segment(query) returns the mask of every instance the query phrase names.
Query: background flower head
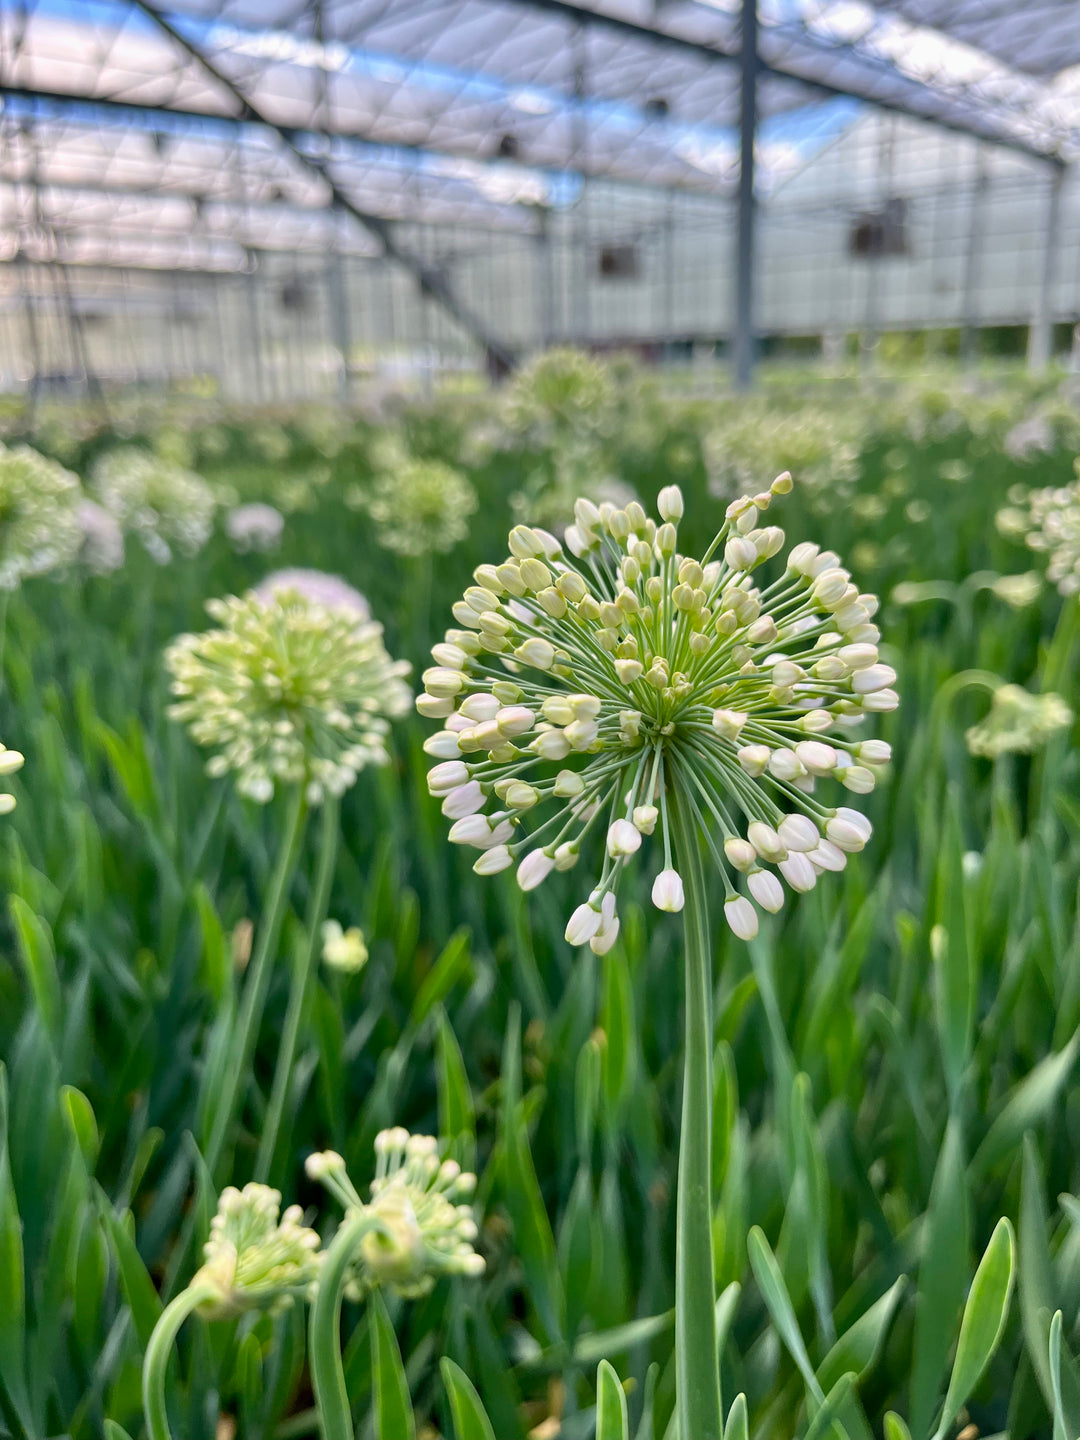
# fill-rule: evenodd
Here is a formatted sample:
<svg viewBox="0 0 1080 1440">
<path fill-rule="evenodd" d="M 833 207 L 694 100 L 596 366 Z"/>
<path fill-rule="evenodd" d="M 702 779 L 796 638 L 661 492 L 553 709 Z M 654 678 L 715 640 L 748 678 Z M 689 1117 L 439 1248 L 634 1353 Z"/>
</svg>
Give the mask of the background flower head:
<svg viewBox="0 0 1080 1440">
<path fill-rule="evenodd" d="M 447 552 L 467 534 L 469 516 L 476 510 L 478 502 L 475 490 L 464 474 L 442 461 L 412 457 L 404 457 L 391 468 L 379 471 L 368 486 L 357 492 L 356 498 L 376 527 L 380 542 L 385 548 L 405 556 Z"/>
<path fill-rule="evenodd" d="M 135 446 L 110 451 L 98 458 L 92 470 L 91 487 L 97 500 L 125 530 L 136 534 L 152 557 L 161 564 L 170 561 L 173 547 L 190 556 L 202 548 L 211 533 L 216 501 L 211 487 L 197 474 Z"/>
<path fill-rule="evenodd" d="M 255 1309 L 280 1309 L 289 1305 L 297 1294 L 303 1294 L 315 1281 L 318 1271 L 319 1235 L 301 1224 L 302 1212 L 299 1206 L 289 1206 L 279 1218 L 281 1193 L 265 1185 L 250 1182 L 241 1191 L 231 1186 L 222 1191 L 204 1251 L 204 1263 L 191 1284 L 212 1292 L 199 1308 L 207 1318 L 230 1318 Z"/>
<path fill-rule="evenodd" d="M 268 599 L 253 593 L 209 602 L 206 609 L 219 626 L 203 633 L 180 636 L 165 653 L 177 700 L 169 713 L 187 725 L 195 741 L 216 751 L 206 768 L 213 774 L 236 773 L 240 792 L 259 802 L 270 800 L 277 784 L 305 785 L 313 802 L 325 793 L 342 794 L 366 765 L 386 763 L 387 720 L 405 712 L 411 695 L 404 679 L 409 664 L 391 659 L 384 648 L 381 626 L 372 621 L 359 622 L 353 609 L 318 604 L 295 590 L 277 590 Z"/>
<path fill-rule="evenodd" d="M 79 477 L 27 445 L 0 446 L 0 589 L 13 590 L 27 577 L 44 574 L 73 563 L 78 557 L 83 535 L 79 519 L 79 507 L 82 495 Z"/>
</svg>

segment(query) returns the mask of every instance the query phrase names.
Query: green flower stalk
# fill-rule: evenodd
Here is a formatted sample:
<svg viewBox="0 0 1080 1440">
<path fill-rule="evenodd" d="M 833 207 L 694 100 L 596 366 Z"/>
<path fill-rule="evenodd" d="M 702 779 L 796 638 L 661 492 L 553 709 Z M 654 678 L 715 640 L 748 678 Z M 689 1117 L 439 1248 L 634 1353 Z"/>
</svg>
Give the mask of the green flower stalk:
<svg viewBox="0 0 1080 1440">
<path fill-rule="evenodd" d="M 45 574 L 75 563 L 84 540 L 78 513 L 82 494 L 78 476 L 26 445 L 9 447 L 0 444 L 0 591 L 16 590 L 25 578 Z"/>
<path fill-rule="evenodd" d="M 440 1276 L 478 1276 L 486 1264 L 474 1249 L 478 1226 L 467 1202 L 476 1189 L 476 1176 L 462 1171 L 455 1161 L 439 1159 L 439 1142 L 432 1136 L 413 1136 L 399 1127 L 381 1132 L 375 1139 L 376 1174 L 370 1188 L 371 1200 L 365 1204 L 347 1174 L 344 1159 L 334 1151 L 311 1154 L 305 1164 L 309 1177 L 320 1181 L 342 1204 L 346 1215 L 328 1249 L 310 1319 L 309 1357 L 322 1437 L 327 1440 L 351 1434 L 351 1414 L 340 1351 L 340 1315 L 343 1298 L 359 1300 L 376 1287 L 385 1287 L 408 1299 L 428 1294 Z"/>
<path fill-rule="evenodd" d="M 715 1351 L 711 1206 L 711 960 L 702 848 L 723 880 L 726 924 L 743 940 L 757 934 L 758 912 L 780 910 L 786 890 L 808 891 L 823 872 L 840 870 L 870 839 L 870 825 L 859 812 L 818 797 L 818 781 L 834 781 L 853 794 L 869 793 L 890 756 L 888 744 L 856 735 L 867 716 L 896 708 L 895 672 L 878 659 L 877 598 L 860 592 L 834 554 L 798 544 L 766 582 L 754 578 L 784 548 L 784 531 L 758 522 L 793 482 L 786 472 L 766 492 L 733 500 L 719 532 L 700 560 L 679 554 L 678 533 L 684 502 L 676 485 L 660 491 L 658 524 L 635 501 L 622 509 L 579 500 L 563 546 L 546 531 L 519 525 L 509 534 L 509 558 L 480 568 L 453 612 L 457 625 L 435 649 L 416 708 L 444 726 L 424 744 L 436 762 L 427 780 L 451 823 L 450 840 L 479 850 L 475 871 L 489 875 L 514 866 L 525 891 L 578 864 L 593 830 L 604 839 L 600 875 L 565 927 L 567 942 L 605 953 L 618 936 L 617 891 L 628 862 L 651 836 L 662 860 L 651 893 L 658 909 L 686 913 L 686 1047 L 677 1244 L 677 1381 L 681 1433 L 697 1440 L 720 1440 L 720 1415 Z"/>
<path fill-rule="evenodd" d="M 254 1182 L 239 1190 L 231 1186 L 222 1191 L 204 1251 L 204 1263 L 189 1286 L 165 1308 L 149 1341 L 143 1367 L 143 1403 L 150 1440 L 170 1440 L 165 1387 L 167 1364 L 181 1326 L 195 1312 L 207 1319 L 234 1319 L 254 1309 L 276 1312 L 309 1295 L 320 1271 L 319 1235 L 301 1224 L 302 1212 L 298 1206 L 290 1206 L 279 1216 L 281 1193 Z"/>
</svg>

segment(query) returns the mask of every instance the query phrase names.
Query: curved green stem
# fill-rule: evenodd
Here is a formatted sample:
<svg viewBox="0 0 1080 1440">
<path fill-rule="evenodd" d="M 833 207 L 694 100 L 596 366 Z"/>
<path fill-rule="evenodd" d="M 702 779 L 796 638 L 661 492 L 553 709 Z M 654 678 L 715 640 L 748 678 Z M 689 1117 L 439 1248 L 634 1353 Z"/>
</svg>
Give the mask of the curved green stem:
<svg viewBox="0 0 1080 1440">
<path fill-rule="evenodd" d="M 205 1286 L 194 1286 L 183 1291 L 164 1309 L 149 1340 L 144 1360 L 142 1377 L 144 1410 L 149 1440 L 171 1440 L 166 1403 L 166 1375 L 168 1363 L 178 1334 L 184 1322 L 204 1300 L 211 1298 L 213 1292 Z"/>
<path fill-rule="evenodd" d="M 712 1096 L 712 972 L 704 875 L 691 808 L 676 788 L 670 809 L 677 862 L 684 884 L 685 1006 L 684 1082 L 678 1176 L 676 1246 L 676 1400 L 681 1440 L 722 1440 L 722 1411 L 717 1354 L 711 1188 Z"/>
<path fill-rule="evenodd" d="M 302 787 L 297 786 L 290 798 L 290 807 L 283 840 L 265 904 L 255 952 L 247 971 L 240 1015 L 204 1156 L 208 1170 L 213 1176 L 222 1157 L 231 1124 L 238 1106 L 242 1082 L 249 1072 L 267 994 L 292 878 L 297 864 L 306 816 L 306 803 Z"/>
<path fill-rule="evenodd" d="M 322 1440 L 353 1440 L 354 1432 L 341 1354 L 340 1333 L 341 1307 L 349 1264 L 359 1244 L 366 1234 L 382 1227 L 382 1222 L 367 1210 L 361 1209 L 347 1214 L 325 1254 L 309 1322 L 309 1364 Z"/>
<path fill-rule="evenodd" d="M 271 1094 L 260 1140 L 254 1175 L 255 1181 L 266 1182 L 270 1175 L 293 1069 L 303 1011 L 319 951 L 322 926 L 326 918 L 337 855 L 340 807 L 337 798 L 327 796 L 323 808 L 318 866 L 308 914 L 306 944 L 302 961 L 294 970 L 281 1044 L 278 1054 Z"/>
</svg>

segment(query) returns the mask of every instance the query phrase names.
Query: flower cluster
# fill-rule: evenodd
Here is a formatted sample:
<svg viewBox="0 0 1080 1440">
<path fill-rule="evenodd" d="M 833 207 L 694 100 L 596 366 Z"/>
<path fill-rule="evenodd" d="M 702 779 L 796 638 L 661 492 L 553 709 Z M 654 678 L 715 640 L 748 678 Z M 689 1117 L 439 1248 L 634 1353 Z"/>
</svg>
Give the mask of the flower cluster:
<svg viewBox="0 0 1080 1440">
<path fill-rule="evenodd" d="M 352 612 L 358 621 L 368 621 L 371 617 L 370 606 L 365 596 L 338 576 L 314 569 L 293 567 L 273 572 L 262 580 L 254 589 L 254 593 L 265 601 L 270 601 L 281 592 L 295 591 L 313 603 L 328 607 Z"/>
<path fill-rule="evenodd" d="M 95 574 L 107 574 L 118 570 L 124 564 L 125 552 L 123 531 L 114 516 L 93 500 L 85 498 L 80 501 L 77 516 L 82 538 L 79 556 L 80 562 Z"/>
<path fill-rule="evenodd" d="M 363 1239 L 348 1291 L 355 1296 L 383 1284 L 406 1298 L 426 1295 L 440 1275 L 480 1275 L 486 1264 L 473 1248 L 478 1232 L 471 1206 L 464 1202 L 475 1192 L 476 1178 L 450 1159 L 440 1160 L 435 1137 L 414 1135 L 399 1127 L 380 1132 L 375 1138 L 376 1174 L 370 1188 L 371 1200 L 366 1206 L 348 1178 L 342 1157 L 334 1152 L 312 1154 L 305 1165 L 310 1178 L 322 1181 L 348 1211 L 363 1210 L 375 1223 Z"/>
<path fill-rule="evenodd" d="M 783 880 L 797 892 L 812 889 L 819 871 L 840 869 L 868 840 L 871 826 L 858 812 L 817 799 L 817 779 L 831 776 L 856 795 L 869 792 L 891 753 L 887 743 L 852 736 L 867 714 L 895 709 L 894 671 L 878 660 L 877 598 L 859 592 L 835 555 L 809 543 L 796 545 L 771 583 L 756 585 L 753 574 L 785 545 L 783 530 L 758 523 L 775 498 L 792 488 L 786 473 L 768 491 L 732 501 L 720 531 L 700 561 L 680 554 L 677 529 L 684 503 L 675 485 L 660 492 L 658 524 L 635 502 L 623 509 L 580 501 L 564 548 L 547 532 L 518 525 L 509 536 L 510 556 L 499 565 L 482 565 L 453 613 L 457 624 L 435 648 L 416 708 L 444 725 L 424 746 L 436 762 L 427 781 L 451 822 L 450 840 L 478 848 L 477 873 L 492 874 L 515 864 L 524 891 L 577 864 L 588 832 L 600 821 L 605 830 L 605 857 L 599 882 L 570 918 L 566 939 L 604 953 L 617 937 L 616 892 L 624 865 L 657 829 L 664 861 L 651 894 L 659 909 L 681 910 L 684 885 L 673 863 L 669 808 L 673 800 L 705 839 L 728 893 L 725 916 L 737 935 L 752 937 L 758 925 L 754 906 L 732 883 L 741 874 L 754 901 L 773 912 L 784 903 Z M 548 810 L 527 837 L 527 824 Z"/>
<path fill-rule="evenodd" d="M 1036 695 L 1015 684 L 1002 684 L 993 691 L 990 710 L 985 719 L 965 732 L 965 740 L 971 754 L 992 759 L 1007 753 L 1029 754 L 1042 747 L 1053 735 L 1070 726 L 1073 720 L 1073 712 L 1061 696 L 1052 692 Z"/>
<path fill-rule="evenodd" d="M 318 604 L 295 590 L 276 590 L 266 600 L 255 593 L 208 602 L 207 609 L 220 628 L 178 637 L 165 653 L 177 700 L 169 714 L 187 725 L 196 742 L 216 749 L 206 769 L 214 776 L 236 771 L 240 792 L 261 803 L 270 800 L 276 784 L 304 784 L 313 803 L 327 793 L 342 794 L 366 765 L 386 763 L 387 718 L 403 714 L 412 696 L 404 681 L 409 665 L 389 658 L 382 641 L 382 626 L 372 621 L 359 622 L 355 610 Z"/>
<path fill-rule="evenodd" d="M 996 522 L 999 531 L 1011 539 L 1023 541 L 1029 549 L 1047 556 L 1047 577 L 1063 596 L 1080 593 L 1080 478 L 1067 487 L 1050 487 L 1029 492 L 1022 487 L 1015 487 L 1009 493 L 1010 505 L 997 513 Z"/>
<path fill-rule="evenodd" d="M 199 1308 L 208 1319 L 233 1318 L 253 1309 L 285 1309 L 297 1295 L 305 1295 L 317 1278 L 319 1263 L 319 1235 L 301 1224 L 302 1212 L 299 1206 L 289 1206 L 279 1218 L 281 1193 L 262 1184 L 249 1183 L 241 1191 L 231 1186 L 222 1191 L 204 1251 L 204 1263 L 192 1281 L 192 1288 L 205 1288 L 213 1293 Z"/>
<path fill-rule="evenodd" d="M 337 920 L 327 920 L 322 927 L 322 959 L 329 968 L 346 973 L 355 973 L 363 969 L 369 957 L 368 948 L 362 931 L 356 926 L 344 929 Z"/>
<path fill-rule="evenodd" d="M 24 757 L 19 751 L 9 750 L 0 743 L 0 777 L 5 777 L 13 774 L 20 770 L 24 763 Z M 8 792 L 0 792 L 0 815 L 10 814 L 16 807 L 16 797 Z"/>
<path fill-rule="evenodd" d="M 402 451 L 400 459 L 385 469 L 380 468 L 369 485 L 357 490 L 353 497 L 374 523 L 382 545 L 397 554 L 412 557 L 449 551 L 468 534 L 468 517 L 476 510 L 478 502 L 475 490 L 463 473 L 440 461 L 407 456 Z"/>
<path fill-rule="evenodd" d="M 125 530 L 135 533 L 154 560 L 162 564 L 169 563 L 174 545 L 187 555 L 196 554 L 210 537 L 216 503 L 212 489 L 200 476 L 139 448 L 130 447 L 105 453 L 94 464 L 91 484 L 98 500 Z"/>
<path fill-rule="evenodd" d="M 79 520 L 80 484 L 78 476 L 26 445 L 0 446 L 0 590 L 15 590 L 26 577 L 44 574 L 76 561 L 83 540 Z"/>
<path fill-rule="evenodd" d="M 271 505 L 261 502 L 250 502 L 236 507 L 227 514 L 225 521 L 225 532 L 233 547 L 241 553 L 255 552 L 267 552 L 276 548 L 280 543 L 284 527 L 284 519 L 280 512 Z"/>
</svg>

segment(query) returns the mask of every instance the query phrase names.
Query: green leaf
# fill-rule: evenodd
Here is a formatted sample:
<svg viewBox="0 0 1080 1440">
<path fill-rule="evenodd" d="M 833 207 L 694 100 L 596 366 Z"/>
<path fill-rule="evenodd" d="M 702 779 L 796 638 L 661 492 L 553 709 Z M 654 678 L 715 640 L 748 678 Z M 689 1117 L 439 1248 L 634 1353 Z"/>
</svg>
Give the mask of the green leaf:
<svg viewBox="0 0 1080 1440">
<path fill-rule="evenodd" d="M 937 871 L 936 924 L 931 935 L 931 951 L 933 963 L 935 1010 L 950 1097 L 956 1098 L 971 1054 L 975 1008 L 976 979 L 972 953 L 968 943 L 964 898 L 963 845 L 956 793 L 950 791 Z"/>
<path fill-rule="evenodd" d="M 115 1421 L 107 1418 L 104 1422 L 104 1431 L 106 1440 L 131 1440 L 131 1436 L 120 1424 Z"/>
<path fill-rule="evenodd" d="M 9 897 L 9 907 L 17 935 L 19 952 L 34 1001 L 45 1028 L 55 1045 L 59 1043 L 62 1031 L 62 993 L 51 932 L 45 922 L 39 918 L 19 895 L 13 894 Z"/>
<path fill-rule="evenodd" d="M 436 1079 L 440 1136 L 450 1142 L 452 1156 L 466 1169 L 472 1169 L 475 1159 L 475 1110 L 463 1056 L 455 1034 L 442 1005 L 435 1007 L 436 1039 Z"/>
<path fill-rule="evenodd" d="M 1058 1053 L 1045 1058 L 1014 1088 L 1002 1109 L 991 1125 L 972 1161 L 970 1179 L 973 1183 L 983 1178 L 1002 1160 L 1012 1156 L 1026 1131 L 1038 1125 L 1051 1113 L 1061 1091 L 1072 1072 L 1080 1045 L 1080 1029 Z"/>
<path fill-rule="evenodd" d="M 898 1304 L 907 1286 L 906 1277 L 901 1276 L 835 1343 L 818 1367 L 817 1375 L 822 1388 L 827 1391 L 848 1371 L 854 1372 L 860 1381 L 871 1370 L 883 1347 L 889 1327 Z"/>
<path fill-rule="evenodd" d="M 449 1358 L 441 1359 L 440 1369 L 450 1403 L 456 1440 L 495 1440 L 494 1431 L 476 1389 L 464 1371 Z"/>
<path fill-rule="evenodd" d="M 1051 1323 L 1049 1339 L 1049 1363 L 1053 1404 L 1053 1440 L 1068 1440 L 1068 1432 L 1064 1419 L 1061 1390 L 1061 1348 L 1062 1312 L 1057 1310 Z"/>
<path fill-rule="evenodd" d="M 951 1378 L 935 1440 L 943 1440 L 961 1408 L 970 1396 L 1000 1342 L 1007 1317 L 1014 1277 L 1015 1242 L 1011 1222 L 1003 1217 L 998 1223 L 976 1272 L 966 1304 Z"/>
<path fill-rule="evenodd" d="M 629 1440 L 629 1420 L 625 1393 L 613 1368 L 606 1359 L 599 1363 L 597 1378 L 597 1411 L 596 1440 Z"/>
<path fill-rule="evenodd" d="M 825 1395 L 812 1368 L 780 1268 L 762 1230 L 754 1225 L 748 1235 L 748 1248 L 751 1265 L 760 1290 L 778 1334 L 794 1360 L 813 1398 L 820 1404 L 824 1403 Z"/>
<path fill-rule="evenodd" d="M 659 1315 L 640 1318 L 622 1325 L 582 1337 L 573 1348 L 573 1362 L 584 1369 L 604 1358 L 622 1353 L 639 1345 L 645 1344 L 673 1327 L 675 1315 L 673 1310 Z"/>
<path fill-rule="evenodd" d="M 841 1376 L 827 1395 L 808 1426 L 804 1440 L 821 1440 L 836 1426 L 843 1435 L 843 1428 L 836 1425 L 851 1396 L 856 1378 L 855 1373 L 849 1372 Z"/>
<path fill-rule="evenodd" d="M 415 1424 L 408 1384 L 396 1337 L 381 1296 L 376 1290 L 370 1298 L 372 1363 L 374 1398 L 375 1432 L 380 1439 L 415 1440 Z"/>
<path fill-rule="evenodd" d="M 98 1191 L 98 1205 L 116 1258 L 122 1291 L 132 1314 L 132 1319 L 140 1346 L 145 1349 L 162 1310 L 161 1302 L 150 1276 L 135 1244 L 133 1219 L 129 1210 L 117 1217 L 104 1192 Z"/>
<path fill-rule="evenodd" d="M 457 981 L 469 973 L 471 964 L 469 944 L 470 936 L 467 928 L 462 927 L 452 935 L 423 981 L 415 998 L 409 1023 L 414 1029 L 420 1025 L 436 1004 L 441 1003 Z"/>
<path fill-rule="evenodd" d="M 8 1093 L 6 1068 L 0 1062 L 0 1383 L 26 1434 L 33 1434 L 36 1428 L 31 1417 L 24 1366 L 25 1354 L 25 1279 L 22 1226 L 12 1179 L 8 1147 Z"/>
<path fill-rule="evenodd" d="M 724 1428 L 723 1440 L 749 1440 L 748 1419 L 746 1397 L 741 1391 L 735 1398 L 729 1411 Z"/>
<path fill-rule="evenodd" d="M 885 1413 L 884 1422 L 884 1430 L 885 1440 L 912 1440 L 911 1433 L 906 1423 L 900 1415 L 895 1412 L 890 1411 Z"/>
<path fill-rule="evenodd" d="M 636 1061 L 635 1052 L 635 1024 L 632 987 L 627 961 L 621 949 L 616 947 L 604 959 L 603 997 L 601 1013 L 601 1023 L 606 1039 L 602 1060 L 604 1091 L 609 1116 L 614 1116 L 632 1088 Z"/>
<path fill-rule="evenodd" d="M 927 1212 L 923 1221 L 923 1239 L 915 1311 L 914 1353 L 911 1380 L 911 1428 L 917 1437 L 927 1436 L 937 1406 L 958 1316 L 963 1303 L 969 1271 L 970 1230 L 969 1189 L 965 1173 L 962 1127 L 955 1115 L 948 1122 L 934 1177 Z"/>
<path fill-rule="evenodd" d="M 96 1121 L 90 1102 L 84 1094 L 73 1086 L 66 1085 L 61 1088 L 60 1095 L 63 1110 L 88 1171 L 92 1173 L 100 1147 L 100 1138 Z"/>
</svg>

